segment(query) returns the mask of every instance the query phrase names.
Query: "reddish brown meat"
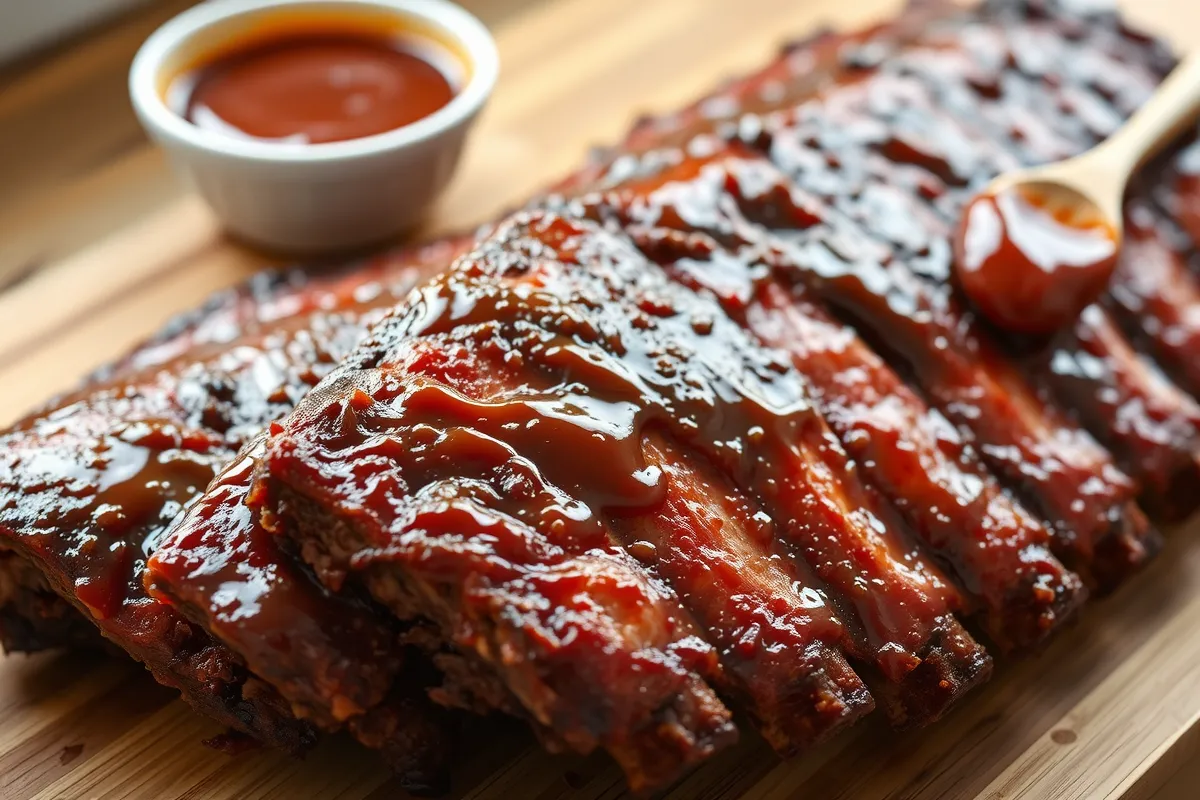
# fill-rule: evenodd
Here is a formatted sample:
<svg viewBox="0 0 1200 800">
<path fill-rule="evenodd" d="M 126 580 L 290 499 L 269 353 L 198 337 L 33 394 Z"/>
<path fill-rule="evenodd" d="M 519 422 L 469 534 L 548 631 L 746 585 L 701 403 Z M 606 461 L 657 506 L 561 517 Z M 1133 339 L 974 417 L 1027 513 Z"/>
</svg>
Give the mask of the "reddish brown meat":
<svg viewBox="0 0 1200 800">
<path fill-rule="evenodd" d="M 1148 349 L 1171 377 L 1193 394 L 1200 393 L 1200 289 L 1200 278 L 1188 268 L 1186 258 L 1192 254 L 1191 247 L 1182 253 L 1172 242 L 1170 224 L 1155 210 L 1145 203 L 1133 202 L 1127 207 L 1125 240 L 1112 297 L 1116 313 L 1135 339 L 1146 343 Z"/>
<path fill-rule="evenodd" d="M 199 495 L 245 440 L 291 409 L 298 397 L 359 341 L 370 319 L 368 308 L 391 305 L 404 295 L 437 250 L 383 263 L 353 278 L 324 280 L 303 291 L 276 292 L 269 301 L 245 302 L 246 293 L 228 294 L 239 302 L 222 301 L 127 358 L 120 367 L 98 374 L 89 386 L 62 400 L 56 409 L 30 418 L 4 435 L 0 461 L 0 531 L 8 547 L 38 566 L 56 593 L 81 610 L 109 640 L 144 663 L 160 682 L 179 689 L 187 701 L 229 726 L 286 749 L 301 750 L 313 740 L 312 726 L 293 717 L 292 707 L 327 726 L 350 715 L 338 694 L 324 685 L 306 686 L 307 697 L 278 673 L 258 675 L 247 669 L 245 654 L 229 650 L 167 604 L 154 600 L 143 588 L 143 567 L 170 529 L 176 516 Z M 248 552 L 245 545 L 240 552 L 269 568 L 273 552 Z M 412 772 L 414 787 L 428 784 L 427 774 Z M 308 699 L 323 696 L 328 707 L 319 710 Z M 409 715 L 417 726 L 431 727 L 414 712 Z M 372 730 L 398 726 L 379 719 Z M 338 305 L 338 310 L 288 315 Z M 291 656 L 319 661 L 312 651 Z M 431 756 L 419 767 L 437 769 Z M 431 755 L 439 741 L 430 735 Z M 186 337 L 182 350 L 171 343 Z"/>
<path fill-rule="evenodd" d="M 661 470 L 665 497 L 656 514 L 614 515 L 610 525 L 628 551 L 652 573 L 672 585 L 719 653 L 724 672 L 720 684 L 748 707 L 765 739 L 781 754 L 796 753 L 836 731 L 873 707 L 859 679 L 829 642 L 814 641 L 810 635 L 813 598 L 795 590 L 812 579 L 777 543 L 769 519 L 698 456 L 688 452 L 661 429 L 646 433 L 641 444 L 647 465 Z M 921 700 L 925 708 L 937 708 L 942 702 Z M 942 675 L 955 677 L 949 668 Z"/>
<path fill-rule="evenodd" d="M 912 44 L 860 67 L 862 51 L 844 51 L 843 77 L 823 96 L 780 118 L 746 118 L 728 132 L 766 149 L 799 185 L 810 190 L 832 209 L 814 235 L 802 238 L 797 260 L 804 265 L 810 287 L 903 361 L 934 402 L 977 441 L 992 466 L 1022 488 L 1057 529 L 1059 549 L 1100 583 L 1110 583 L 1156 548 L 1156 538 L 1129 499 L 1133 484 L 1114 468 L 1111 457 L 1071 424 L 1061 411 L 1046 402 L 949 293 L 947 234 L 968 188 L 1006 166 L 1083 148 L 1094 134 L 1056 110 L 1051 123 L 1027 119 L 1020 99 L 1032 92 L 1019 71 L 1010 80 L 1003 58 L 1006 48 L 1026 58 L 1029 41 L 1054 31 L 1054 21 L 976 31 L 984 48 L 980 59 L 966 60 L 958 22 L 933 24 L 922 36 L 934 46 Z M 1184 485 L 1195 476 L 1193 451 L 1169 435 L 1174 428 L 1191 424 L 1177 413 L 1188 400 L 1169 384 L 1136 383 L 1149 373 L 1126 368 L 1111 375 L 1134 384 L 1122 388 L 1126 396 L 1167 399 L 1165 420 L 1146 413 L 1134 424 L 1127 424 L 1138 405 L 1108 406 L 1095 429 L 1119 448 L 1128 467 L 1178 467 L 1178 473 L 1137 475 L 1146 490 Z M 1156 72 L 1144 69 L 1122 88 L 1134 97 L 1153 86 Z M 993 64 L 1013 96 L 994 103 L 991 87 L 1000 77 L 987 75 Z M 638 170 L 626 159 L 614 163 L 608 183 Z M 1054 61 L 1069 61 L 1073 44 L 1052 40 Z M 1139 55 L 1156 69 L 1165 59 L 1142 43 Z M 960 363 L 950 375 L 931 374 L 970 354 L 981 364 Z M 1022 140 L 993 139 L 1021 129 Z M 1077 489 L 1083 484 L 1092 490 L 1082 504 Z M 1099 396 L 1105 385 L 1098 380 L 1089 387 Z M 1098 543 L 1100 563 L 1088 565 Z M 730 114 L 738 103 L 716 104 Z M 1123 352 L 1105 355 L 1118 365 Z M 949 106 L 957 112 L 953 119 L 940 109 Z M 1169 503 L 1150 495 L 1159 508 Z M 850 233 L 856 219 L 861 235 Z M 748 101 L 762 107 L 762 96 Z"/>
<path fill-rule="evenodd" d="M 1200 484 L 1200 407 L 1192 397 L 1183 393 L 1162 374 L 1157 365 L 1130 345 L 1107 312 L 1097 305 L 1085 309 L 1072 332 L 1060 338 L 1060 342 L 1030 360 L 1034 369 L 1083 422 L 1100 434 L 1126 468 L 1140 479 L 1140 498 L 1148 510 L 1163 521 L 1178 521 L 1196 508 L 1195 488 Z"/>
<path fill-rule="evenodd" d="M 590 213 L 625 226 L 643 252 L 664 265 L 662 297 L 711 292 L 718 341 L 733 322 L 749 333 L 738 353 L 777 353 L 748 371 L 770 399 L 812 397 L 821 414 L 797 410 L 798 426 L 768 437 L 752 431 L 743 404 L 720 418 L 679 412 L 699 402 L 689 382 L 621 401 L 656 411 L 619 450 L 635 468 L 600 474 L 587 458 L 547 473 L 545 439 L 500 423 L 539 421 L 571 455 L 590 453 L 624 410 L 619 404 L 536 407 L 532 419 L 468 417 L 499 395 L 519 405 L 567 386 L 572 399 L 615 386 L 578 353 L 616 355 L 604 325 L 566 330 L 575 317 L 523 320 L 530 335 L 551 330 L 576 342 L 553 355 L 444 335 L 413 370 L 432 379 L 407 419 L 447 405 L 437 386 L 454 387 L 460 434 L 420 446 L 468 453 L 410 498 L 406 486 L 370 486 L 441 530 L 402 520 L 383 534 L 405 533 L 362 563 L 343 563 L 365 545 L 362 521 L 325 526 L 348 501 L 278 482 L 268 500 L 320 573 L 324 589 L 245 517 L 246 464 L 235 465 L 178 529 L 176 512 L 272 418 L 282 414 L 362 335 L 362 306 L 388 305 L 370 270 L 313 286 L 301 275 L 224 294 L 3 438 L 0 471 L 0 627 L 7 643 L 30 648 L 76 639 L 89 623 L 56 596 L 89 610 L 105 633 L 204 710 L 280 746 L 300 746 L 312 733 L 290 715 L 294 707 L 326 727 L 342 722 L 408 770 L 438 734 L 421 707 L 426 686 L 441 703 L 527 714 L 551 747 L 607 747 L 644 786 L 661 784 L 729 739 L 728 715 L 707 684 L 746 704 L 772 743 L 787 752 L 839 729 L 869 709 L 870 699 L 838 649 L 845 650 L 897 723 L 928 721 L 988 671 L 986 655 L 960 628 L 952 612 L 975 613 L 1002 646 L 1031 644 L 1053 628 L 1084 596 L 1073 575 L 1044 550 L 1049 531 L 1000 488 L 990 468 L 1053 526 L 1055 548 L 1104 587 L 1142 563 L 1157 541 L 1131 499 L 1135 491 L 1157 514 L 1182 515 L 1197 504 L 1196 413 L 1193 308 L 1199 296 L 1189 244 L 1166 216 L 1196 234 L 1195 171 L 1178 159 L 1134 190 L 1131 248 L 1110 296 L 1049 348 L 1002 340 L 975 320 L 950 287 L 946 235 L 969 193 L 1002 168 L 1074 154 L 1103 136 L 1144 99 L 1172 62 L 1165 50 L 1106 16 L 1084 16 L 1034 0 L 963 11 L 929 3 L 884 26 L 850 37 L 823 35 L 675 116 L 641 123 L 620 149 L 566 183 L 575 193 L 598 181 L 611 191 Z M 536 236 L 517 235 L 484 251 L 497 273 L 533 258 L 541 266 L 499 284 L 518 287 L 576 257 L 604 275 L 614 251 L 604 244 L 582 256 Z M 272 653 L 259 637 L 270 614 L 248 623 L 230 615 L 221 580 L 232 577 L 243 601 L 265 575 L 266 600 L 298 622 L 291 641 L 320 644 Z M 633 341 L 672 341 L 669 302 L 637 293 Z M 760 151 L 776 169 L 742 151 L 707 195 L 696 174 L 715 160 L 710 132 Z M 567 513 L 521 520 L 501 511 L 573 507 L 553 490 L 598 509 L 591 526 Z M 633 377 L 694 373 L 670 347 L 662 358 L 634 360 Z M 151 579 L 187 616 L 147 596 L 139 579 L 142 559 L 156 552 Z M 664 199 L 653 175 L 683 159 L 676 195 Z M 364 586 L 407 622 L 383 621 L 361 603 Z M 355 397 L 312 399 L 355 412 L 322 424 L 359 425 Z M 423 648 L 445 675 L 431 676 L 392 635 Z M 623 288 L 597 300 L 583 317 L 632 301 Z M 711 341 L 709 312 L 690 320 L 691 335 Z M 464 588 L 453 580 L 476 566 L 487 579 Z M 429 324 L 461 309 L 424 306 Z M 717 388 L 739 373 L 735 361 L 722 363 Z M 931 559 L 943 561 L 959 586 L 948 586 Z M 279 443 L 278 464 L 304 464 Z M 496 542 L 521 556 L 497 563 Z M 789 367 L 808 374 L 796 394 Z M 363 487 L 365 467 L 341 485 Z M 561 615 L 538 604 L 564 598 Z M 463 469 L 484 470 L 464 485 Z"/>
<path fill-rule="evenodd" d="M 215 480 L 180 522 L 172 526 L 147 562 L 144 581 L 152 597 L 164 600 L 234 651 L 250 671 L 278 689 L 298 717 L 329 731 L 344 726 L 369 746 L 381 749 L 408 789 L 421 791 L 445 788 L 449 751 L 445 734 L 425 692 L 437 682 L 423 659 L 403 646 L 403 632 L 375 615 L 360 602 L 329 594 L 279 549 L 279 543 L 256 523 L 244 501 L 249 493 L 255 457 L 261 450 L 262 437 L 250 442 L 238 459 Z"/>
<path fill-rule="evenodd" d="M 1079 581 L 1049 553 L 1050 532 L 1004 493 L 942 416 L 927 407 L 853 332 L 835 321 L 800 285 L 791 285 L 783 247 L 758 220 L 769 219 L 781 227 L 821 225 L 818 207 L 786 188 L 779 173 L 763 159 L 738 147 L 721 148 L 704 157 L 694 156 L 655 175 L 628 182 L 608 194 L 592 212 L 604 216 L 606 204 L 646 252 L 665 266 L 674 280 L 713 292 L 727 312 L 763 341 L 790 352 L 796 367 L 810 379 L 823 414 L 871 483 L 894 504 L 931 551 L 952 565 L 960 582 L 974 598 L 989 633 L 1004 649 L 1031 647 L 1067 618 L 1085 596 Z"/>
</svg>

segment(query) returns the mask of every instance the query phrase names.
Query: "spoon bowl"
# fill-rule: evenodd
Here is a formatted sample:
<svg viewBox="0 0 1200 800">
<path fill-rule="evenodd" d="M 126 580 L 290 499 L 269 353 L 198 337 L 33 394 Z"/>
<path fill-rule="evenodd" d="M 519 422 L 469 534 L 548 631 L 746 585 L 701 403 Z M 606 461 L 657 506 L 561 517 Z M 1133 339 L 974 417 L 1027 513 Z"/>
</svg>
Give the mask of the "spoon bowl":
<svg viewBox="0 0 1200 800">
<path fill-rule="evenodd" d="M 990 321 L 1012 332 L 1043 336 L 1063 326 L 1102 293 L 1116 266 L 1121 238 L 1120 217 L 1110 218 L 1097 201 L 1072 185 L 1016 176 L 993 185 L 972 201 L 964 214 L 956 241 L 955 260 L 959 284 L 974 304 Z"/>
<path fill-rule="evenodd" d="M 1082 310 L 1103 294 L 1116 267 L 1123 236 L 1122 198 L 1130 175 L 1200 114 L 1200 55 L 1194 55 L 1182 61 L 1153 96 L 1117 133 L 1085 154 L 1053 164 L 1001 175 L 965 207 L 954 242 L 956 280 L 969 300 L 991 323 L 1011 332 L 1046 336 L 1070 324 Z"/>
</svg>

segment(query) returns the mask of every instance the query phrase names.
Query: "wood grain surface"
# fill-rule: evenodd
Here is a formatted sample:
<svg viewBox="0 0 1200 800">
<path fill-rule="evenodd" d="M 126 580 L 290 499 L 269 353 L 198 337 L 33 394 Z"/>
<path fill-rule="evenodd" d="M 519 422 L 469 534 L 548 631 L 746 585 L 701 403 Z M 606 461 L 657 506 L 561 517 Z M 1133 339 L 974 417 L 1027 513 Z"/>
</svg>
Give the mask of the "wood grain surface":
<svg viewBox="0 0 1200 800">
<path fill-rule="evenodd" d="M 189 2 L 163 0 L 43 56 L 0 70 L 0 386 L 0 425 L 74 381 L 208 294 L 274 261 L 225 239 L 202 205 L 173 180 L 159 152 L 146 143 L 127 105 L 124 77 L 133 51 L 150 31 Z M 1173 531 L 1165 554 L 1115 596 L 1090 606 L 1082 621 L 1035 658 L 1000 665 L 994 680 L 933 729 L 898 736 L 874 721 L 802 759 L 779 763 L 752 735 L 671 790 L 675 798 L 964 798 L 1199 797 L 1200 777 L 1200 523 Z M 893 0 L 480 0 L 466 3 L 492 27 L 501 49 L 502 77 L 456 180 L 430 220 L 427 234 L 494 216 L 578 164 L 589 145 L 617 140 L 639 111 L 675 108 L 727 76 L 762 64 L 782 42 L 824 25 L 857 27 L 899 9 Z M 200 744 L 218 730 L 159 687 L 135 664 L 98 656 L 50 654 L 0 660 L 0 798 L 386 798 L 403 796 L 373 755 L 344 740 L 329 739 L 302 763 L 266 751 L 229 758 Z M 453 798 L 613 798 L 622 794 L 621 776 L 602 758 L 551 758 L 518 733 L 504 732 L 464 751 Z M 1200 46 L 1200 4 L 1192 0 L 1130 0 L 1122 5 L 1134 20 L 1185 47 Z"/>
</svg>

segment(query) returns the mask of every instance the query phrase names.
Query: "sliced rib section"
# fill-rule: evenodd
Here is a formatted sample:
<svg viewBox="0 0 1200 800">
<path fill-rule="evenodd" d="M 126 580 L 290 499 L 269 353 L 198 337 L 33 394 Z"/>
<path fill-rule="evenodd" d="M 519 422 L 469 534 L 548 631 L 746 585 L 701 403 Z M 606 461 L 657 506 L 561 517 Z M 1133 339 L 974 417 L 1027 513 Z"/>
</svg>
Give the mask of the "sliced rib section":
<svg viewBox="0 0 1200 800">
<path fill-rule="evenodd" d="M 1196 508 L 1196 492 L 1200 484 L 1200 407 L 1189 395 L 1183 393 L 1163 375 L 1156 363 L 1133 349 L 1108 312 L 1096 304 L 1084 310 L 1072 330 L 1030 360 L 1033 369 L 1091 430 L 1096 430 L 1130 474 L 1139 476 L 1139 496 L 1143 505 L 1160 520 L 1179 521 Z"/>
<path fill-rule="evenodd" d="M 1005 649 L 1030 648 L 1066 619 L 1086 596 L 1078 579 L 1049 552 L 1050 532 L 1000 488 L 950 424 L 906 387 L 899 377 L 849 329 L 834 320 L 802 286 L 791 282 L 782 245 L 759 220 L 795 226 L 821 225 L 818 206 L 799 204 L 777 170 L 762 158 L 742 148 L 721 146 L 704 156 L 688 156 L 680 163 L 625 182 L 598 200 L 585 200 L 594 215 L 615 214 L 639 246 L 666 269 L 675 281 L 711 292 L 728 312 L 761 341 L 789 352 L 795 367 L 809 379 L 821 411 L 870 484 L 892 502 L 931 553 L 947 564 L 970 596 L 990 636 Z"/>
<path fill-rule="evenodd" d="M 151 596 L 166 601 L 236 653 L 249 670 L 278 689 L 297 715 L 328 731 L 345 727 L 367 746 L 379 749 L 409 791 L 425 792 L 445 790 L 451 751 L 446 720 L 432 707 L 426 691 L 438 682 L 427 660 L 403 646 L 404 632 L 353 599 L 330 594 L 281 549 L 278 540 L 260 527 L 247 505 L 256 457 L 262 453 L 263 438 L 254 439 L 167 534 L 147 562 L 144 581 Z"/>
<path fill-rule="evenodd" d="M 246 671 L 235 656 L 166 606 L 148 599 L 139 585 L 146 541 L 152 542 L 184 504 L 203 489 L 228 453 L 217 438 L 180 427 L 170 403 L 147 386 L 127 395 L 122 391 L 94 394 L 5 434 L 0 452 L 0 532 L 9 547 L 39 568 L 55 591 L 95 623 L 103 635 L 145 665 L 160 683 L 178 689 L 189 703 L 222 724 L 293 752 L 304 749 L 313 741 L 310 726 L 294 719 L 280 695 Z"/>
<path fill-rule="evenodd" d="M 447 437 L 485 437 L 505 444 L 493 457 L 532 463 L 540 477 L 588 508 L 587 519 L 651 512 L 664 503 L 661 469 L 647 469 L 639 445 L 642 426 L 655 423 L 704 458 L 775 518 L 779 545 L 811 566 L 829 597 L 811 586 L 804 595 L 821 624 L 812 630 L 818 641 L 840 641 L 871 675 L 872 685 L 901 723 L 930 719 L 987 672 L 989 660 L 952 617 L 957 593 L 895 527 L 887 509 L 861 487 L 845 454 L 807 398 L 805 383 L 783 354 L 759 347 L 724 316 L 719 306 L 670 281 L 619 237 L 549 214 L 518 218 L 442 280 L 427 287 L 421 300 L 381 326 L 369 342 L 297 412 L 274 440 L 262 471 L 267 486 L 303 494 L 349 525 L 370 526 L 356 540 L 365 549 L 341 551 L 332 572 L 355 568 L 372 554 L 420 542 L 405 506 L 444 484 L 471 486 L 475 460 L 445 452 L 432 463 L 406 455 L 419 449 L 411 438 L 428 426 L 429 447 Z M 425 385 L 446 381 L 474 403 L 466 407 L 448 390 Z M 295 513 L 281 527 L 286 536 L 304 521 Z M 703 626 L 712 622 L 712 610 L 690 609 Z M 359 482 L 369 463 L 385 477 Z M 495 503 L 519 502 L 499 486 Z M 547 516 L 535 506 L 521 511 L 530 520 Z M 460 471 L 427 473 L 435 462 Z M 828 601 L 837 607 L 846 626 L 836 622 Z M 348 416 L 355 396 L 365 409 Z M 804 647 L 791 653 L 803 669 Z M 405 574 L 415 567 L 405 555 Z"/>
<path fill-rule="evenodd" d="M 787 756 L 811 746 L 873 708 L 860 680 L 831 642 L 813 638 L 813 612 L 825 602 L 812 591 L 813 578 L 780 549 L 771 520 L 702 458 L 677 443 L 662 429 L 645 433 L 641 450 L 648 466 L 660 470 L 665 487 L 662 505 L 653 514 L 613 516 L 611 525 L 629 552 L 673 587 L 719 653 L 723 671 L 720 685 L 742 702 L 754 718 L 760 732 L 776 751 Z"/>
</svg>

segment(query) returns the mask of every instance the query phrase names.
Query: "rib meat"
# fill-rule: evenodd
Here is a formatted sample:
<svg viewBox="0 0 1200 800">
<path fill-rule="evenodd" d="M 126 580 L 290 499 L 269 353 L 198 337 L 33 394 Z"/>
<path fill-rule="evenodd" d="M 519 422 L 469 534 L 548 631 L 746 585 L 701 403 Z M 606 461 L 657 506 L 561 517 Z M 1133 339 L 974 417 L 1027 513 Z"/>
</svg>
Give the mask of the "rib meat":
<svg viewBox="0 0 1200 800">
<path fill-rule="evenodd" d="M 944 417 L 924 404 L 854 333 L 835 320 L 803 287 L 787 280 L 794 267 L 786 262 L 783 245 L 754 220 L 769 218 L 777 223 L 809 227 L 822 224 L 816 204 L 806 203 L 785 186 L 779 173 L 767 161 L 743 148 L 716 145 L 707 156 L 693 156 L 654 175 L 623 183 L 600 200 L 650 256 L 665 265 L 674 280 L 712 292 L 728 313 L 761 340 L 789 352 L 796 367 L 811 380 L 820 409 L 870 483 L 893 503 L 927 547 L 949 565 L 975 602 L 988 634 L 1005 649 L 1027 648 L 1044 637 L 1071 614 L 1085 596 L 1078 579 L 1049 553 L 1050 531 L 1005 494 Z M 593 208 L 590 213 L 604 215 L 605 208 Z"/>
<path fill-rule="evenodd" d="M 315 652 L 325 642 L 305 641 L 311 649 L 276 650 L 278 659 L 260 674 L 246 667 L 261 651 L 234 651 L 220 644 L 220 632 L 193 605 L 194 594 L 181 604 L 192 620 L 147 593 L 142 584 L 147 559 L 156 553 L 180 512 L 193 503 L 244 442 L 293 407 L 298 397 L 358 342 L 376 311 L 401 299 L 420 273 L 445 263 L 441 248 L 380 263 L 357 275 L 275 290 L 269 301 L 246 302 L 247 292 L 233 292 L 141 349 L 47 412 L 31 417 L 4 435 L 0 458 L 0 533 L 11 550 L 39 568 L 55 592 L 90 618 L 106 638 L 144 663 L 160 682 L 178 689 L 188 702 L 227 725 L 269 744 L 298 752 L 313 741 L 312 725 L 293 716 L 293 710 L 327 728 L 354 715 L 357 708 L 328 684 L 289 681 L 279 662 L 290 659 L 333 672 L 348 663 L 357 667 L 371 648 L 356 638 L 371 628 L 361 617 L 355 630 L 330 630 L 329 637 L 362 645 L 346 654 Z M 427 715 L 408 694 L 421 689 L 417 681 L 393 698 L 393 709 L 403 710 L 431 747 L 407 755 L 435 755 L 440 744 Z M 260 577 L 288 567 L 261 539 L 247 536 L 234 544 Z M 346 602 L 317 594 L 309 597 L 309 611 L 327 602 L 327 616 L 350 622 Z M 252 593 L 268 588 L 250 581 L 238 599 L 253 607 Z M 389 722 L 379 717 L 370 721 L 370 736 L 379 739 Z M 413 767 L 436 769 L 435 759 L 427 757 Z M 426 774 L 413 771 L 414 787 L 427 783 Z M 304 596 L 304 584 L 292 581 L 294 598 Z M 221 511 L 210 496 L 200 511 Z M 204 610 L 230 604 L 228 595 Z M 293 619 L 303 619 L 304 609 L 297 607 Z"/>
<path fill-rule="evenodd" d="M 0 549 L 0 644 L 7 653 L 23 652 L 29 653 L 62 647 L 85 649 L 103 648 L 104 641 L 93 626 L 72 606 L 55 593 L 44 574 L 31 562 L 12 551 Z"/>
<path fill-rule="evenodd" d="M 903 360 L 936 404 L 975 438 L 992 466 L 1020 487 L 1058 530 L 1060 551 L 1084 569 L 1101 539 L 1101 562 L 1090 571 L 1114 576 L 1141 561 L 1156 539 L 1129 498 L 1132 486 L 1102 450 L 1031 386 L 950 293 L 947 235 L 964 198 L 992 174 L 1015 164 L 1068 154 L 1090 144 L 1100 127 L 1094 97 L 1088 129 L 1058 107 L 1029 119 L 1026 100 L 1040 91 L 1037 104 L 1081 105 L 1079 86 L 1040 86 L 1046 71 L 1011 69 L 1010 60 L 1030 59 L 1033 41 L 1055 49 L 1042 60 L 1058 69 L 1080 55 L 1061 33 L 1071 20 L 999 20 L 981 28 L 952 13 L 894 51 L 887 42 L 841 48 L 841 60 L 823 83 L 806 74 L 800 83 L 828 87 L 817 98 L 781 115 L 745 116 L 722 131 L 763 148 L 799 183 L 857 225 L 827 222 L 803 253 L 810 275 L 823 265 L 835 272 L 819 276 L 818 294 L 856 322 L 874 343 L 903 346 L 892 354 Z M 1116 368 L 1103 377 L 1125 381 L 1123 395 L 1164 401 L 1130 424 L 1140 410 L 1136 403 L 1102 408 L 1094 429 L 1119 450 L 1126 468 L 1175 468 L 1178 472 L 1136 475 L 1153 506 L 1166 508 L 1171 500 L 1152 495 L 1158 488 L 1184 486 L 1195 477 L 1195 452 L 1172 432 L 1189 428 L 1188 397 L 1127 360 L 1128 346 L 1103 355 Z M 1098 89 L 1120 100 L 1109 116 L 1118 120 L 1150 89 L 1169 58 L 1103 23 L 1089 54 L 1093 68 L 1107 47 L 1139 66 L 1114 79 L 1121 66 L 1113 60 Z M 777 79 L 754 78 L 698 108 L 719 108 L 718 117 L 735 117 L 742 105 L 767 110 L 795 103 L 797 92 L 778 86 Z M 974 353 L 989 366 L 960 365 L 960 388 L 927 371 L 945 364 L 938 342 L 958 344 L 958 355 Z M 672 138 L 721 125 L 685 116 L 646 126 Z M 877 319 L 890 305 L 893 318 L 926 308 L 931 322 L 906 320 L 911 331 L 897 343 L 902 328 Z M 627 157 L 613 162 L 606 183 L 616 182 L 640 168 Z M 1076 490 L 1082 481 L 1095 491 L 1081 508 Z M 1089 387 L 1098 397 L 1107 387 L 1098 379 Z M 968 392 L 982 393 L 989 415 Z M 640 136 L 638 147 L 652 146 L 654 137 Z M 1091 346 L 1104 338 L 1088 332 Z M 872 238 L 884 247 L 861 246 Z M 764 75 L 784 73 L 774 65 Z M 671 159 L 660 152 L 652 160 Z"/>
<path fill-rule="evenodd" d="M 273 437 L 262 470 L 268 516 L 285 536 L 299 536 L 311 561 L 336 584 L 346 571 L 367 572 L 366 584 L 382 603 L 390 598 L 372 582 L 378 571 L 401 575 L 424 602 L 391 604 L 400 615 L 422 614 L 441 621 L 446 636 L 485 654 L 536 720 L 556 719 L 524 674 L 513 675 L 511 660 L 495 661 L 501 645 L 473 638 L 499 623 L 478 620 L 471 586 L 491 598 L 498 583 L 513 604 L 553 608 L 564 600 L 533 584 L 534 600 L 524 600 L 511 585 L 532 572 L 627 542 L 604 520 L 637 514 L 649 517 L 657 540 L 675 536 L 681 560 L 697 547 L 660 521 L 665 477 L 638 446 L 648 425 L 662 426 L 764 507 L 779 525 L 759 521 L 759 536 L 783 549 L 786 562 L 811 565 L 829 598 L 803 580 L 792 585 L 814 619 L 791 654 L 791 674 L 808 683 L 806 654 L 815 643 L 840 644 L 865 668 L 868 679 L 900 723 L 928 720 L 988 672 L 990 661 L 952 617 L 957 594 L 873 508 L 880 506 L 858 486 L 852 467 L 806 396 L 804 382 L 778 354 L 755 345 L 724 317 L 718 307 L 670 281 L 619 238 L 552 214 L 519 218 L 377 329 L 362 349 L 324 382 Z M 728 596 L 701 582 L 687 582 L 687 568 L 669 558 L 681 571 L 663 574 L 726 660 L 756 644 L 760 627 L 723 608 Z M 590 669 L 590 649 L 543 649 L 542 640 L 590 642 L 614 622 L 571 615 L 564 631 L 521 630 L 517 653 L 529 651 L 541 674 Z M 626 696 L 621 674 L 599 683 L 543 690 L 576 710 L 596 703 L 597 685 L 607 704 Z M 643 708 L 589 732 L 598 742 L 623 741 L 647 725 Z M 458 512 L 451 537 L 442 516 L 458 504 L 469 505 L 472 536 L 461 529 L 469 520 Z M 642 764 L 623 763 L 634 785 L 658 785 Z M 601 566 L 624 573 L 628 557 L 620 547 Z M 558 720 L 559 735 L 572 742 L 578 720 Z M 479 530 L 504 524 L 503 548 Z M 603 612 L 620 620 L 629 610 L 605 605 Z M 521 552 L 510 552 L 519 519 Z M 723 547 L 740 549 L 734 527 Z M 673 775 L 692 755 L 662 768 Z M 733 662 L 726 671 L 739 679 L 746 672 Z M 692 512 L 722 518 L 720 507 Z M 465 643 L 456 632 L 465 625 L 472 635 Z"/>
<path fill-rule="evenodd" d="M 1124 243 L 1118 266 L 1118 279 L 1111 293 L 1116 314 L 1134 339 L 1145 343 L 1147 349 L 1167 373 L 1182 386 L 1194 394 L 1200 392 L 1200 324 L 1200 278 L 1186 265 L 1187 252 L 1181 252 L 1172 242 L 1171 223 L 1149 204 L 1134 202 L 1127 209 Z"/>
<path fill-rule="evenodd" d="M 954 617 L 970 614 L 1003 650 L 1031 647 L 1055 629 L 1086 596 L 1073 568 L 1104 589 L 1141 564 L 1158 544 L 1134 497 L 1164 519 L 1189 513 L 1200 499 L 1200 360 L 1199 285 L 1189 236 L 1200 236 L 1194 147 L 1151 167 L 1130 195 L 1127 249 L 1110 294 L 1049 345 L 1012 340 L 978 322 L 951 285 L 948 236 L 966 198 L 999 170 L 1074 154 L 1105 136 L 1145 98 L 1173 63 L 1164 48 L 1125 29 L 1117 19 L 1032 0 L 967 10 L 931 1 L 861 35 L 820 35 L 676 115 L 642 121 L 624 143 L 560 185 L 565 195 L 509 223 L 448 275 L 426 286 L 355 347 L 417 277 L 463 250 L 462 239 L 324 280 L 293 272 L 223 294 L 0 437 L 0 634 L 10 650 L 95 642 L 96 628 L 205 713 L 271 744 L 301 750 L 319 729 L 345 728 L 386 755 L 416 788 L 431 788 L 445 752 L 443 722 L 428 702 L 525 716 L 550 748 L 611 751 L 637 788 L 656 789 L 731 740 L 735 730 L 716 690 L 741 703 L 777 750 L 790 753 L 843 729 L 880 702 L 896 725 L 928 723 L 989 673 L 990 659 Z"/>
</svg>

